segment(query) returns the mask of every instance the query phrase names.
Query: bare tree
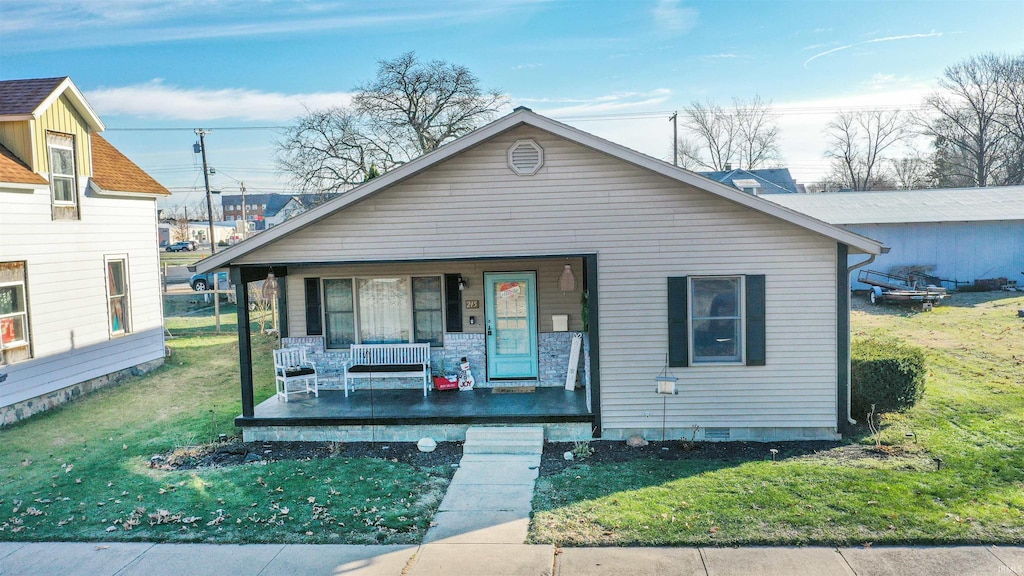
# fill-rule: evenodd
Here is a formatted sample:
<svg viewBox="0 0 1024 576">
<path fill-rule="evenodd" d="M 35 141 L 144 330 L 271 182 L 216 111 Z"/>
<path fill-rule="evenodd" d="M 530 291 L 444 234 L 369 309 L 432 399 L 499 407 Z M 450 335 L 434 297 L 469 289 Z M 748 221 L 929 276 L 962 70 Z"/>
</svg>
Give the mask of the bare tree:
<svg viewBox="0 0 1024 576">
<path fill-rule="evenodd" d="M 351 108 L 338 106 L 322 110 L 307 110 L 276 144 L 278 168 L 303 192 L 328 196 L 345 191 L 443 144 L 467 133 L 494 116 L 508 99 L 498 91 L 480 89 L 478 79 L 465 67 L 441 61 L 420 62 L 412 51 L 394 59 L 380 61 L 375 79 L 357 88 Z"/>
<path fill-rule="evenodd" d="M 778 140 L 779 130 L 777 123 L 778 115 L 772 111 L 770 102 L 763 102 L 758 95 L 749 102 L 734 100 L 734 112 L 741 167 L 748 169 L 757 169 L 772 161 L 778 160 L 779 156 Z"/>
<path fill-rule="evenodd" d="M 983 54 L 948 67 L 938 82 L 940 89 L 924 100 L 929 113 L 919 121 L 926 134 L 934 138 L 937 150 L 945 154 L 947 178 L 965 181 L 971 185 L 980 187 L 1001 183 L 1007 159 L 1007 130 L 1005 124 L 1000 122 L 1000 107 L 1006 104 L 1006 84 L 1001 75 L 1007 59 L 991 54 Z"/>
<path fill-rule="evenodd" d="M 777 115 L 771 111 L 770 102 L 763 102 L 758 95 L 749 102 L 734 98 L 731 110 L 709 101 L 702 103 L 696 101 L 684 109 L 684 127 L 696 144 L 686 138 L 690 151 L 695 150 L 700 153 L 692 153 L 691 157 L 698 165 L 718 171 L 730 168 L 756 169 L 779 157 Z"/>
<path fill-rule="evenodd" d="M 915 153 L 905 157 L 889 160 L 889 168 L 888 173 L 897 189 L 904 190 L 909 190 L 927 188 L 932 186 L 932 179 L 930 173 L 931 163 L 926 159 Z"/>
<path fill-rule="evenodd" d="M 308 110 L 284 135 L 277 143 L 277 163 L 280 170 L 289 175 L 294 185 L 304 193 L 317 194 L 330 194 L 342 192 L 365 181 L 373 168 L 380 167 L 385 171 L 405 161 L 408 157 L 407 151 L 391 139 L 378 139 L 364 120 L 352 111 L 341 106 L 320 110 Z"/>
<path fill-rule="evenodd" d="M 995 119 L 1002 127 L 1009 141 L 1006 148 L 1007 161 L 1004 182 L 1008 184 L 1024 184 L 1024 53 L 1016 56 L 1004 58 L 999 67 L 999 76 L 1004 84 L 1004 88 L 1000 91 L 1001 101 L 1000 110 Z"/>
<path fill-rule="evenodd" d="M 829 137 L 826 155 L 832 159 L 832 177 L 842 183 L 843 187 L 861 191 L 875 189 L 885 179 L 886 153 L 889 148 L 910 136 L 909 119 L 901 111 L 867 110 L 863 111 L 840 111 L 827 127 Z"/>
<path fill-rule="evenodd" d="M 439 60 L 424 62 L 418 61 L 414 52 L 409 52 L 391 60 L 380 60 L 376 79 L 359 87 L 353 101 L 354 108 L 361 114 L 370 119 L 374 127 L 384 132 L 393 140 L 411 142 L 420 154 L 430 152 L 438 147 L 471 131 L 483 122 L 490 119 L 508 100 L 499 90 L 484 90 L 479 87 L 479 81 L 466 67 Z"/>
</svg>

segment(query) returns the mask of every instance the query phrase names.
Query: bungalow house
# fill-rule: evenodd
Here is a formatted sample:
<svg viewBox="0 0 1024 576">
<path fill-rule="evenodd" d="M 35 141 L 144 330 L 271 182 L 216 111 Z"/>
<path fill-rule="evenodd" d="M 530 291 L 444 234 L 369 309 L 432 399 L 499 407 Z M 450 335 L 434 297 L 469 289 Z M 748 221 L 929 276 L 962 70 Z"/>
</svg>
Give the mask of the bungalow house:
<svg viewBox="0 0 1024 576">
<path fill-rule="evenodd" d="M 0 81 L 0 425 L 8 424 L 128 375 L 160 365 L 164 357 L 156 201 L 170 193 L 98 134 L 105 127 L 73 82 L 63 78 Z"/>
<path fill-rule="evenodd" d="M 1018 283 L 1024 279 L 1020 275 L 1024 270 L 1024 186 L 864 192 L 843 192 L 774 196 L 769 199 L 781 205 L 851 231 L 881 240 L 891 250 L 871 263 L 870 268 L 883 272 L 902 274 L 917 272 L 938 279 L 951 288 L 981 280 L 1004 278 Z M 869 289 L 868 285 L 856 281 L 856 274 L 851 280 L 853 289 Z"/>
<path fill-rule="evenodd" d="M 347 394 L 328 364 L 320 363 L 320 395 L 300 394 L 255 404 L 246 305 L 239 306 L 242 415 L 236 419 L 247 439 L 416 439 L 424 435 L 456 440 L 468 424 L 538 423 L 550 439 L 650 437 L 750 440 L 836 438 L 848 420 L 849 306 L 847 254 L 879 254 L 883 245 L 518 107 L 513 113 L 197 264 L 199 272 L 229 268 L 242 303 L 248 298 L 242 283 L 275 277 L 283 338 L 312 344 L 320 358 L 345 358 L 354 344 L 430 342 L 431 363 L 468 361 L 477 384 L 472 391 L 422 391 L 422 383 L 368 379 Z M 676 394 L 657 395 L 657 376 L 676 378 Z"/>
</svg>

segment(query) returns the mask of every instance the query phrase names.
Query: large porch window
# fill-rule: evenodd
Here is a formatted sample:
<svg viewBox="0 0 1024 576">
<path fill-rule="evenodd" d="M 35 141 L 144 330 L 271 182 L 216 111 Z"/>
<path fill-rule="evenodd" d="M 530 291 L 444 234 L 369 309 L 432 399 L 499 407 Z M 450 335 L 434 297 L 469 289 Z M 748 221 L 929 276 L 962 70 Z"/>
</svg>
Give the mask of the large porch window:
<svg viewBox="0 0 1024 576">
<path fill-rule="evenodd" d="M 381 277 L 365 278 L 323 279 L 325 306 L 327 348 L 345 348 L 354 343 L 375 344 L 425 342 L 435 346 L 443 346 L 443 328 L 441 286 L 441 277 Z"/>
</svg>

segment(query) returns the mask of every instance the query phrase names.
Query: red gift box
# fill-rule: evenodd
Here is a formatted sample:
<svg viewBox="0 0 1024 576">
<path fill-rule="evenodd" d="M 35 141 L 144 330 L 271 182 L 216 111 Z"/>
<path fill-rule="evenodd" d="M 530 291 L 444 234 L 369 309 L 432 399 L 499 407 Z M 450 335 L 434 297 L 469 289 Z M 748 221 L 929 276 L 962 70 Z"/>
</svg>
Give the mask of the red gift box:
<svg viewBox="0 0 1024 576">
<path fill-rule="evenodd" d="M 438 376 L 432 377 L 435 389 L 440 391 L 449 390 L 454 390 L 458 389 L 458 383 L 457 379 L 450 379 L 446 377 Z"/>
</svg>

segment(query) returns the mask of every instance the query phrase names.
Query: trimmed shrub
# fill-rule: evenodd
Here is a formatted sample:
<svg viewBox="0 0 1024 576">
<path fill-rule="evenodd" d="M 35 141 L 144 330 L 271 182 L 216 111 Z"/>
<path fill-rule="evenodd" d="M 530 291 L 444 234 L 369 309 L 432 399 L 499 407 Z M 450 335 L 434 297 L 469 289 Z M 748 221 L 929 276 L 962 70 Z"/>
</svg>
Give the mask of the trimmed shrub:
<svg viewBox="0 0 1024 576">
<path fill-rule="evenodd" d="M 868 338 L 857 338 L 851 344 L 851 402 L 852 416 L 857 419 L 864 419 L 874 403 L 876 412 L 899 412 L 910 408 L 923 396 L 925 381 L 925 362 L 923 350 L 896 339 Z"/>
</svg>

